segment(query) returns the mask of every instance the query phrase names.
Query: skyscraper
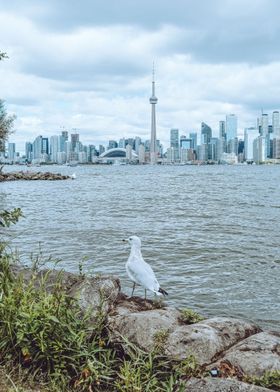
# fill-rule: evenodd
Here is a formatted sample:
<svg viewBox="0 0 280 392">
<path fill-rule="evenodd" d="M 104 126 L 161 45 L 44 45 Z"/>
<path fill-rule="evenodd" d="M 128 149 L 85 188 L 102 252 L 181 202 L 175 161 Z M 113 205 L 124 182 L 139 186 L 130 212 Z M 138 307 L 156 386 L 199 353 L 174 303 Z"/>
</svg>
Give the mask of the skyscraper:
<svg viewBox="0 0 280 392">
<path fill-rule="evenodd" d="M 279 111 L 274 111 L 272 115 L 272 119 L 273 137 L 276 138 L 280 138 L 280 126 L 279 115 Z"/>
<path fill-rule="evenodd" d="M 225 121 L 219 121 L 219 138 L 221 139 L 226 137 L 226 126 Z"/>
<path fill-rule="evenodd" d="M 174 159 L 175 161 L 179 160 L 179 130 L 177 129 L 171 129 L 170 132 L 170 147 L 173 148 L 174 154 Z"/>
<path fill-rule="evenodd" d="M 237 138 L 237 117 L 235 114 L 231 114 L 226 116 L 226 138 L 227 142 L 228 142 L 233 139 Z"/>
<path fill-rule="evenodd" d="M 156 164 L 157 162 L 156 140 L 156 117 L 155 104 L 156 106 L 158 100 L 156 96 L 155 95 L 155 88 L 154 73 L 154 69 L 153 69 L 152 90 L 152 96 L 150 97 L 151 111 L 151 129 L 150 150 L 150 163 L 152 164 Z"/>
</svg>

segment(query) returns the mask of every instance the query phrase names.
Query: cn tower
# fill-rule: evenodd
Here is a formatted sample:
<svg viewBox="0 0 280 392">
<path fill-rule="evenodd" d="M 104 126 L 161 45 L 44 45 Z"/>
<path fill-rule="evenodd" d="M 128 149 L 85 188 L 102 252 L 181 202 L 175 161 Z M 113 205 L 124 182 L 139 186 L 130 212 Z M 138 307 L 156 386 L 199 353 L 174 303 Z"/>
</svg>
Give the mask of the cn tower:
<svg viewBox="0 0 280 392">
<path fill-rule="evenodd" d="M 154 69 L 154 65 L 153 68 L 152 89 L 152 95 L 149 100 L 151 105 L 151 130 L 150 151 L 150 164 L 156 164 L 157 162 L 157 158 L 156 139 L 156 117 L 155 104 L 156 106 L 158 100 L 156 96 L 155 95 L 155 90 Z"/>
</svg>

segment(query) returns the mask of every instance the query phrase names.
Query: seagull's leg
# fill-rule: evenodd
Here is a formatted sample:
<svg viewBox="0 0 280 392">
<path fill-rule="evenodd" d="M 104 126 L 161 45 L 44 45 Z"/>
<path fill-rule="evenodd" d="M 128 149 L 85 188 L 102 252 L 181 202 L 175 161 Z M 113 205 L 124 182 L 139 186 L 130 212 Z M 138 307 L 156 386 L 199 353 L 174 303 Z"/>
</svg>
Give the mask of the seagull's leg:
<svg viewBox="0 0 280 392">
<path fill-rule="evenodd" d="M 147 290 L 145 288 L 145 301 L 146 299 L 146 294 Z"/>
<path fill-rule="evenodd" d="M 136 284 L 134 281 L 133 286 L 131 297 L 132 297 L 135 289 Z"/>
</svg>

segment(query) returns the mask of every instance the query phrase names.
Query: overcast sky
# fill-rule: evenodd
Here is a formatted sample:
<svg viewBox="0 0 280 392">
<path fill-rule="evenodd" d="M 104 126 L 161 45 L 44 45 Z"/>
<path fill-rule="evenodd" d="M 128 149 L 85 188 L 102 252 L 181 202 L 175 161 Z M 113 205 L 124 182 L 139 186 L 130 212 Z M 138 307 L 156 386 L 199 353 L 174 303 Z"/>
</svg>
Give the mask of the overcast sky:
<svg viewBox="0 0 280 392">
<path fill-rule="evenodd" d="M 148 140 L 150 132 L 150 98 L 153 60 L 156 68 L 157 122 L 157 135 L 168 148 L 170 128 L 179 128 L 181 135 L 200 130 L 200 125 L 203 120 L 217 133 L 219 120 L 225 119 L 226 114 L 235 113 L 238 117 L 238 126 L 240 136 L 245 126 L 254 126 L 262 109 L 271 116 L 272 111 L 280 109 L 280 0 L 274 0 L 110 0 L 106 1 L 88 0 L 16 0 L 12 1 L 0 0 L 0 50 L 7 52 L 10 58 L 0 63 L 0 98 L 5 100 L 9 112 L 17 115 L 16 132 L 9 140 L 17 142 L 17 150 L 24 151 L 24 141 L 33 141 L 38 134 L 49 136 L 60 133 L 63 128 L 80 133 L 82 143 L 104 144 L 107 140 L 138 136 Z"/>
</svg>

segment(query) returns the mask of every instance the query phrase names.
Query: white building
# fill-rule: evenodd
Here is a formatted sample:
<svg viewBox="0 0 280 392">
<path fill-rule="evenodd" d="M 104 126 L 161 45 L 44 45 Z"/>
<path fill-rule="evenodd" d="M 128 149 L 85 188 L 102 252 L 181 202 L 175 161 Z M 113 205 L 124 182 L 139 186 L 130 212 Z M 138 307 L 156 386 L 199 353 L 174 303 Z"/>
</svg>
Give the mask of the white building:
<svg viewBox="0 0 280 392">
<path fill-rule="evenodd" d="M 145 163 L 145 146 L 142 144 L 140 144 L 138 150 L 139 163 L 141 164 Z"/>
<path fill-rule="evenodd" d="M 264 136 L 260 136 L 254 140 L 253 145 L 253 158 L 256 163 L 262 163 L 266 161 L 267 159 L 267 137 Z"/>
<path fill-rule="evenodd" d="M 57 154 L 60 150 L 59 141 L 59 137 L 56 135 L 50 137 L 50 158 L 52 162 L 57 163 Z"/>
<path fill-rule="evenodd" d="M 251 127 L 249 128 L 245 128 L 244 131 L 244 159 L 247 161 L 253 160 L 253 146 L 254 140 L 258 138 L 259 136 L 259 131 L 255 127 Z"/>
<path fill-rule="evenodd" d="M 273 134 L 273 138 L 280 138 L 280 124 L 279 115 L 279 111 L 274 111 L 272 115 L 272 122 Z"/>
</svg>

